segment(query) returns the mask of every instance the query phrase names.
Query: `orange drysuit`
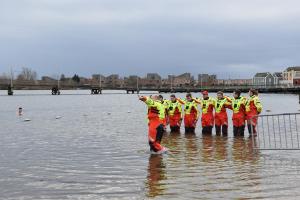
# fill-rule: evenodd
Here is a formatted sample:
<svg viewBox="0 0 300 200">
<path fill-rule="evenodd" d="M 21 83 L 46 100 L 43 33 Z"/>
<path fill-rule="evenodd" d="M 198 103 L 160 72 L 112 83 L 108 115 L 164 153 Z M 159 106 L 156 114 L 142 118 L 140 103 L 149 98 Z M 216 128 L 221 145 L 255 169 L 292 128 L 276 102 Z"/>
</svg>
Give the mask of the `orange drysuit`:
<svg viewBox="0 0 300 200">
<path fill-rule="evenodd" d="M 246 101 L 245 97 L 237 97 L 239 98 L 235 98 L 231 99 L 231 105 L 229 108 L 233 110 L 233 114 L 232 118 L 233 122 L 233 128 L 234 136 L 244 136 L 245 122 L 245 107 Z"/>
<path fill-rule="evenodd" d="M 168 107 L 168 113 L 169 121 L 171 132 L 175 132 L 180 130 L 180 128 L 182 120 L 182 104 L 177 100 L 174 102 L 170 101 Z"/>
<path fill-rule="evenodd" d="M 186 100 L 182 100 L 178 99 L 179 102 L 183 104 L 184 104 L 184 118 L 185 132 L 194 132 L 198 118 L 199 112 L 197 106 L 197 102 L 193 99 L 190 101 Z"/>
<path fill-rule="evenodd" d="M 150 148 L 150 150 L 154 152 L 158 152 L 163 150 L 165 149 L 160 143 L 163 135 L 164 129 L 164 125 L 163 125 L 165 117 L 165 110 L 163 105 L 158 101 L 156 101 L 148 97 L 144 97 L 143 99 L 140 99 L 145 102 L 148 107 L 148 126 L 149 128 L 148 137 Z"/>
<path fill-rule="evenodd" d="M 246 102 L 246 116 L 248 131 L 250 135 L 255 134 L 256 134 L 256 129 L 258 116 L 261 112 L 262 110 L 262 106 L 260 102 L 260 101 L 256 95 L 252 95 Z"/>
<path fill-rule="evenodd" d="M 205 99 L 202 99 L 200 102 L 200 103 L 202 111 L 202 116 L 201 120 L 202 124 L 202 133 L 205 134 L 205 133 L 212 134 L 212 130 L 214 123 L 214 117 L 213 113 L 215 101 L 213 98 L 209 97 Z"/>
<path fill-rule="evenodd" d="M 228 135 L 228 118 L 226 110 L 226 108 L 230 107 L 231 103 L 231 101 L 226 97 L 222 99 L 217 99 L 214 106 L 215 108 L 215 122 L 216 134 L 219 135 L 221 134 L 221 130 L 223 135 Z"/>
</svg>

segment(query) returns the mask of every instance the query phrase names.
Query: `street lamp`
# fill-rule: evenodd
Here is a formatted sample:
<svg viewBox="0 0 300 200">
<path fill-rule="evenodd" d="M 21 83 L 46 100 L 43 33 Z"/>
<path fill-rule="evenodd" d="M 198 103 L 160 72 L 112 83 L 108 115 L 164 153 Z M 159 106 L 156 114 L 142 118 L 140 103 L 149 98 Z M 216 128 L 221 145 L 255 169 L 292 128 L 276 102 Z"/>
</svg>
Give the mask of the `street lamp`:
<svg viewBox="0 0 300 200">
<path fill-rule="evenodd" d="M 137 90 L 137 93 L 139 93 L 139 77 L 137 76 L 136 86 Z"/>
<path fill-rule="evenodd" d="M 172 86 L 173 80 L 173 75 L 171 75 L 170 80 L 170 88 L 172 93 L 173 88 L 173 84 Z"/>
</svg>

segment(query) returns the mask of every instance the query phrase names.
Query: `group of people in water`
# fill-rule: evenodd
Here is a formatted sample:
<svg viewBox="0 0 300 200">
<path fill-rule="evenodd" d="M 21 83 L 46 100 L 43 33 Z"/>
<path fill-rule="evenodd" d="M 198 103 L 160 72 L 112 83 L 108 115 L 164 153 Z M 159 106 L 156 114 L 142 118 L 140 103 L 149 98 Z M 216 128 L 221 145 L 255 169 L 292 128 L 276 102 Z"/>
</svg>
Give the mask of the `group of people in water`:
<svg viewBox="0 0 300 200">
<path fill-rule="evenodd" d="M 212 135 L 214 125 L 216 134 L 218 135 L 228 136 L 228 121 L 227 108 L 233 111 L 232 117 L 233 125 L 233 136 L 244 136 L 246 121 L 249 134 L 249 136 L 255 136 L 258 116 L 262 110 L 262 105 L 258 97 L 258 91 L 254 89 L 249 89 L 249 98 L 241 96 L 241 90 L 234 90 L 232 98 L 225 96 L 222 91 L 217 92 L 217 97 L 215 98 L 210 97 L 207 90 L 202 92 L 202 98 L 194 98 L 191 93 L 187 93 L 185 99 L 177 98 L 174 94 L 170 95 L 170 100 L 165 100 L 162 95 L 152 95 L 148 97 L 144 96 L 139 96 L 139 100 L 144 101 L 148 108 L 148 123 L 149 129 L 148 136 L 150 148 L 151 151 L 157 153 L 165 152 L 167 149 L 160 144 L 163 134 L 169 124 L 171 132 L 179 132 L 183 120 L 186 133 L 194 133 L 200 114 L 198 107 L 200 105 L 201 114 L 202 134 Z"/>
</svg>

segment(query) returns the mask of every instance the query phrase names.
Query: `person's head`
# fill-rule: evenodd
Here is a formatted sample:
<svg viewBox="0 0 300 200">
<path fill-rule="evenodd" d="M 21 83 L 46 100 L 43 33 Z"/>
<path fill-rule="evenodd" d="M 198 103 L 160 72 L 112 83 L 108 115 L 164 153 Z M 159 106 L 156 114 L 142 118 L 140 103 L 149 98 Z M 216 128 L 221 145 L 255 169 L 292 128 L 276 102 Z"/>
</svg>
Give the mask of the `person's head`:
<svg viewBox="0 0 300 200">
<path fill-rule="evenodd" d="M 173 102 L 177 101 L 176 100 L 176 96 L 173 94 L 170 95 L 170 100 Z"/>
<path fill-rule="evenodd" d="M 186 99 L 189 101 L 193 100 L 192 99 L 192 97 L 191 93 L 187 93 L 186 95 Z"/>
<path fill-rule="evenodd" d="M 202 90 L 203 99 L 209 98 L 208 97 L 208 91 L 204 90 L 203 92 Z"/>
<path fill-rule="evenodd" d="M 235 90 L 233 93 L 234 98 L 239 98 L 241 94 L 241 91 L 239 90 Z"/>
<path fill-rule="evenodd" d="M 162 95 L 158 95 L 158 99 L 161 101 L 163 101 L 163 96 Z"/>
<path fill-rule="evenodd" d="M 249 92 L 249 96 L 257 95 L 256 96 L 258 95 L 258 91 L 255 89 L 250 89 Z"/>
<path fill-rule="evenodd" d="M 217 98 L 219 99 L 223 99 L 224 98 L 223 93 L 222 91 L 218 91 L 217 94 Z"/>
<path fill-rule="evenodd" d="M 158 95 L 151 95 L 150 98 L 154 100 L 159 100 L 159 99 Z"/>
</svg>

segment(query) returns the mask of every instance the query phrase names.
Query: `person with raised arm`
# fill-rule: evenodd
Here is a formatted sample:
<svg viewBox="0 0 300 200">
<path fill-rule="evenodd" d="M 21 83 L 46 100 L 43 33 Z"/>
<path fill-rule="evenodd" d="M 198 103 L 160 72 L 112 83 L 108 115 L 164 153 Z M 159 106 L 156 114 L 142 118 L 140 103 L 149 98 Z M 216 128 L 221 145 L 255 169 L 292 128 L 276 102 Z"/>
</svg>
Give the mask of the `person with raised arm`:
<svg viewBox="0 0 300 200">
<path fill-rule="evenodd" d="M 164 130 L 164 125 L 163 125 L 165 117 L 165 109 L 161 102 L 159 101 L 159 97 L 156 95 L 148 97 L 144 96 L 139 96 L 139 100 L 143 101 L 147 106 L 148 108 L 148 129 L 149 127 L 148 136 L 149 144 L 151 153 L 155 153 L 159 154 L 163 153 L 167 151 L 167 149 L 160 144 L 163 136 Z"/>
</svg>

